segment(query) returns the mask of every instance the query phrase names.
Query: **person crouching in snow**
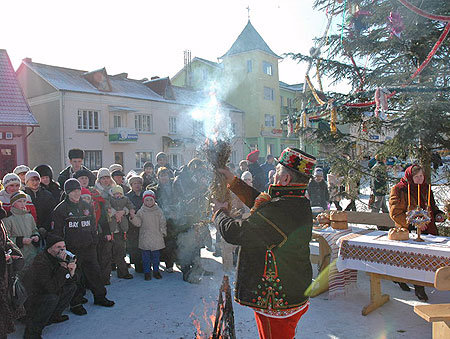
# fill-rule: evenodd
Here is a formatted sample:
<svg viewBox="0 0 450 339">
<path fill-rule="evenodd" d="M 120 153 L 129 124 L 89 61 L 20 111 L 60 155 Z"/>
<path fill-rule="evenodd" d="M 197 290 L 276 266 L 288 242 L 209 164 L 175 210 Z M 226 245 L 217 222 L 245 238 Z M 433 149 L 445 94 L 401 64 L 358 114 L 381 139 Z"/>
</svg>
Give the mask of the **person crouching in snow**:
<svg viewBox="0 0 450 339">
<path fill-rule="evenodd" d="M 151 272 L 150 263 L 152 263 L 153 269 L 153 276 L 157 279 L 161 279 L 162 277 L 159 271 L 160 257 L 160 250 L 164 249 L 165 247 L 164 237 L 167 236 L 166 220 L 161 209 L 155 202 L 155 193 L 151 190 L 146 190 L 143 195 L 143 205 L 134 216 L 130 216 L 130 220 L 136 227 L 140 227 L 139 238 L 139 248 L 141 249 L 144 273 L 145 273 L 145 280 L 151 280 Z"/>
<path fill-rule="evenodd" d="M 12 195 L 10 201 L 11 203 L 10 216 L 2 220 L 3 221 L 9 237 L 19 248 L 23 254 L 24 260 L 24 269 L 20 272 L 24 272 L 28 268 L 39 251 L 40 236 L 34 219 L 30 213 L 26 208 L 26 201 L 27 197 L 25 193 L 20 190 Z"/>
<path fill-rule="evenodd" d="M 110 202 L 112 210 L 111 219 L 109 223 L 109 227 L 113 237 L 112 240 L 112 261 L 116 264 L 118 277 L 122 279 L 131 279 L 134 277 L 128 271 L 127 265 L 124 259 L 126 248 L 126 235 L 129 228 L 129 224 L 126 215 L 135 216 L 135 207 L 128 197 L 124 196 L 124 192 L 122 187 L 117 185 L 112 188 Z"/>
</svg>

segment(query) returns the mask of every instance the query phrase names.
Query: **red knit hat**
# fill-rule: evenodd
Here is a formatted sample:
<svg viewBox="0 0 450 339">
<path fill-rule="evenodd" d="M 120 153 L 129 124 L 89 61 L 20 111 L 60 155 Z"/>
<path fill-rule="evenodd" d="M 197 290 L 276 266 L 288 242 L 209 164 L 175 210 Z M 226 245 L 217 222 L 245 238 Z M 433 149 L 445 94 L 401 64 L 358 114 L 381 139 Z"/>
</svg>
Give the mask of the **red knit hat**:
<svg viewBox="0 0 450 339">
<path fill-rule="evenodd" d="M 260 151 L 259 150 L 255 150 L 251 152 L 247 155 L 246 160 L 247 160 L 252 163 L 254 163 L 258 160 Z"/>
<path fill-rule="evenodd" d="M 92 194 L 89 189 L 85 188 L 82 188 L 81 191 L 81 196 L 88 195 L 92 197 Z"/>
<path fill-rule="evenodd" d="M 154 191 L 150 190 L 146 190 L 143 194 L 143 202 L 147 197 L 151 197 L 156 200 L 156 197 Z"/>
</svg>

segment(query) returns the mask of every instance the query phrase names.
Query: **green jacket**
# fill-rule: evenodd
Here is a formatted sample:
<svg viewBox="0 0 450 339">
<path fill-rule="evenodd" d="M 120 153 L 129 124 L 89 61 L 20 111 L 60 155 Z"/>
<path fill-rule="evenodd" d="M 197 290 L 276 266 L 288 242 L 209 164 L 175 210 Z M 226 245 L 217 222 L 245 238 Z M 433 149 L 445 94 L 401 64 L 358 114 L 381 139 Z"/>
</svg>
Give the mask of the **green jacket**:
<svg viewBox="0 0 450 339">
<path fill-rule="evenodd" d="M 304 294 L 312 280 L 312 270 L 310 259 L 309 243 L 312 235 L 312 215 L 309 201 L 305 196 L 307 184 L 297 186 L 270 186 L 269 193 L 272 199 L 256 208 L 248 219 L 241 220 L 234 220 L 223 210 L 219 210 L 214 217 L 214 221 L 224 239 L 229 243 L 241 246 L 238 263 L 235 298 L 238 303 L 255 308 L 282 311 L 298 307 L 306 302 L 309 298 Z M 250 208 L 260 193 L 236 178 L 230 189 Z"/>
</svg>

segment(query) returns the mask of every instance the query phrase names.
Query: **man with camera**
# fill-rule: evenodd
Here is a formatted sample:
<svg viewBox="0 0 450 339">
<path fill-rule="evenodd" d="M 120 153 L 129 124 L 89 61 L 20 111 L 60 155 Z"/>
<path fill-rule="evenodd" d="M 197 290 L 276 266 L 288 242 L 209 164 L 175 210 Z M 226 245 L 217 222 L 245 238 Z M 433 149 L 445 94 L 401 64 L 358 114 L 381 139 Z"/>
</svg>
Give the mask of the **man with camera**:
<svg viewBox="0 0 450 339">
<path fill-rule="evenodd" d="M 94 295 L 94 304 L 107 307 L 112 307 L 114 302 L 106 298 L 107 291 L 103 284 L 100 268 L 97 257 L 96 246 L 98 241 L 97 237 L 96 222 L 92 207 L 81 199 L 81 185 L 77 179 L 72 178 L 66 181 L 64 185 L 64 190 L 66 194 L 65 198 L 54 210 L 52 223 L 53 229 L 52 233 L 63 238 L 69 250 L 75 254 L 77 258 L 81 279 L 77 281 L 77 289 L 70 303 L 72 313 L 79 315 L 88 314 L 83 305 L 88 300 L 84 297 L 87 285 Z"/>
<path fill-rule="evenodd" d="M 74 276 L 76 268 L 76 260 L 75 256 L 66 250 L 65 243 L 62 237 L 51 234 L 47 237 L 47 245 L 45 250 L 37 255 L 24 277 L 24 282 L 28 295 L 25 305 L 27 313 L 24 337 L 28 339 L 41 338 L 42 331 L 44 327 L 53 323 L 64 322 L 70 318 L 66 315 L 61 314 L 68 306 L 76 290 L 76 285 Z"/>
</svg>

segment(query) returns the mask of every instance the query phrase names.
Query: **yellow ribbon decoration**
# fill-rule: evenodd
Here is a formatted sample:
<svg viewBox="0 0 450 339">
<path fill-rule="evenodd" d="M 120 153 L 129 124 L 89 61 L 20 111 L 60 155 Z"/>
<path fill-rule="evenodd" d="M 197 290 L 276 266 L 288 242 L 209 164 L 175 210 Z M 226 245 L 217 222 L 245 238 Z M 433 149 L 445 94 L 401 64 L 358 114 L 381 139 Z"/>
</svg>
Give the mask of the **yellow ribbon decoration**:
<svg viewBox="0 0 450 339">
<path fill-rule="evenodd" d="M 318 95 L 314 87 L 313 86 L 311 81 L 308 75 L 306 75 L 305 78 L 306 82 L 307 82 L 309 87 L 311 90 L 314 97 L 319 105 L 323 105 L 327 103 L 321 99 Z"/>
<path fill-rule="evenodd" d="M 335 106 L 331 108 L 330 121 L 330 130 L 332 133 L 336 133 L 337 131 L 336 123 L 337 119 L 337 109 Z"/>
</svg>

